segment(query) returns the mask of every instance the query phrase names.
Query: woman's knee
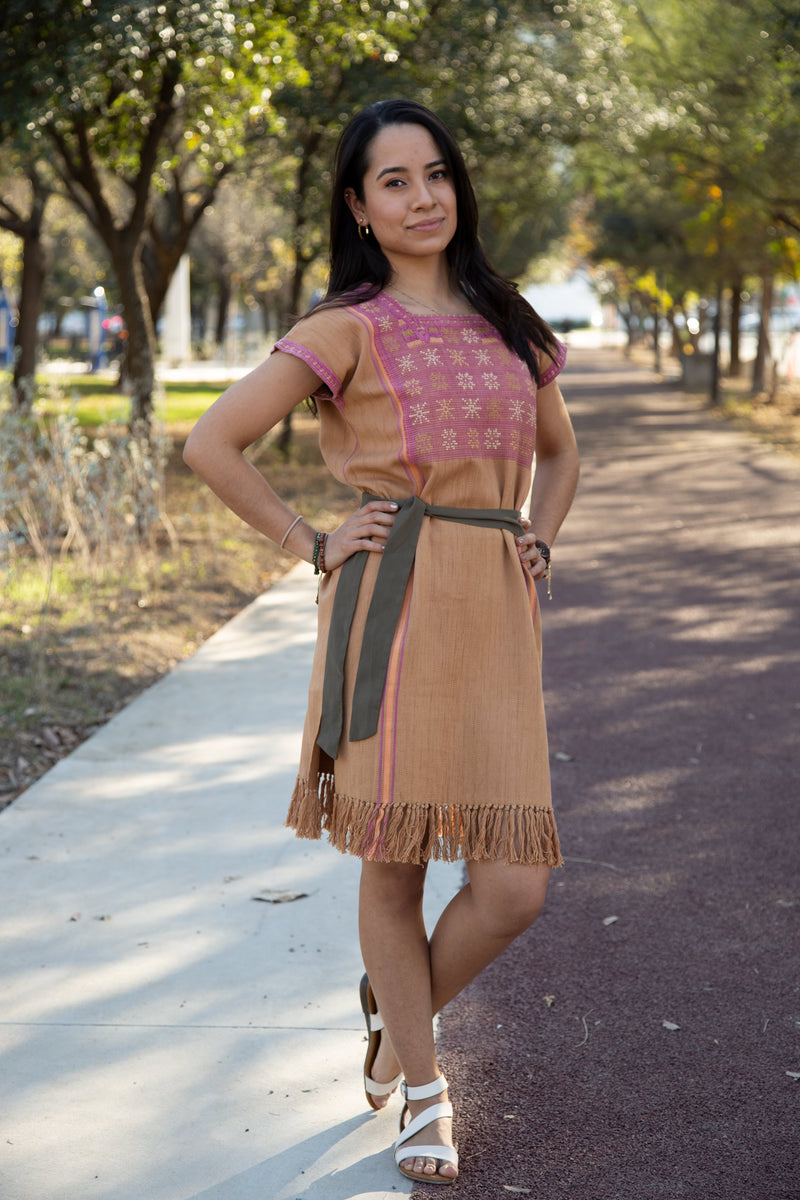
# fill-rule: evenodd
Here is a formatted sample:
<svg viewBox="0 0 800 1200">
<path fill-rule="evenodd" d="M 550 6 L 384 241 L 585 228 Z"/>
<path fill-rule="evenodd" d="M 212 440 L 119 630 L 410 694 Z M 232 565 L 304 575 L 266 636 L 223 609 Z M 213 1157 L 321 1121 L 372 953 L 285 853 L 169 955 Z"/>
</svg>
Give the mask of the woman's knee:
<svg viewBox="0 0 800 1200">
<path fill-rule="evenodd" d="M 369 904 L 380 905 L 388 904 L 396 911 L 401 908 L 417 908 L 422 902 L 426 872 L 425 867 L 406 863 L 376 862 L 364 859 L 362 863 L 361 880 L 361 898 Z"/>
<path fill-rule="evenodd" d="M 490 936 L 505 939 L 513 939 L 530 927 L 539 915 L 544 904 L 550 871 L 548 867 L 529 867 L 518 864 L 486 863 L 472 863 L 468 867 L 477 917 L 484 932 Z"/>
</svg>

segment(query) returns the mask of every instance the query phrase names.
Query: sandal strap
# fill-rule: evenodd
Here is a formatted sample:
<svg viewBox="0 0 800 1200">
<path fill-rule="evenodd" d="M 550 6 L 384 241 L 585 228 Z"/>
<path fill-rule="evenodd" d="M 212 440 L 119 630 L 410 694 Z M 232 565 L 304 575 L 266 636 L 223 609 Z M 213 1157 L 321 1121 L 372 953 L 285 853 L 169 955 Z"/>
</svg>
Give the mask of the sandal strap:
<svg viewBox="0 0 800 1200">
<path fill-rule="evenodd" d="M 446 1090 L 448 1085 L 444 1076 L 440 1074 L 435 1080 L 428 1084 L 416 1086 L 410 1086 L 405 1082 L 401 1085 L 401 1090 L 405 1099 L 418 1100 L 427 1099 L 440 1094 Z"/>
<path fill-rule="evenodd" d="M 410 1146 L 406 1144 L 410 1138 L 440 1118 L 452 1118 L 453 1112 L 452 1106 L 448 1101 L 430 1106 L 409 1122 L 396 1141 L 394 1154 L 397 1165 L 410 1158 L 433 1158 L 458 1165 L 458 1153 L 452 1146 L 438 1145 L 416 1145 Z"/>
<path fill-rule="evenodd" d="M 364 1078 L 365 1089 L 373 1096 L 382 1096 L 391 1094 L 402 1080 L 402 1071 L 392 1080 L 387 1083 L 381 1083 L 373 1079 L 365 1073 Z"/>
<path fill-rule="evenodd" d="M 379 1011 L 373 1013 L 366 1010 L 365 1017 L 370 1034 L 383 1030 L 385 1027 L 384 1023 Z"/>
<path fill-rule="evenodd" d="M 459 1158 L 458 1153 L 452 1146 L 436 1145 L 415 1145 L 395 1150 L 395 1160 L 397 1165 L 411 1158 L 433 1158 L 440 1161 L 447 1161 L 458 1167 Z"/>
<path fill-rule="evenodd" d="M 401 1131 L 396 1143 L 396 1147 L 403 1145 L 408 1139 L 435 1121 L 441 1118 L 453 1118 L 453 1107 L 448 1101 L 430 1106 L 411 1120 Z"/>
</svg>

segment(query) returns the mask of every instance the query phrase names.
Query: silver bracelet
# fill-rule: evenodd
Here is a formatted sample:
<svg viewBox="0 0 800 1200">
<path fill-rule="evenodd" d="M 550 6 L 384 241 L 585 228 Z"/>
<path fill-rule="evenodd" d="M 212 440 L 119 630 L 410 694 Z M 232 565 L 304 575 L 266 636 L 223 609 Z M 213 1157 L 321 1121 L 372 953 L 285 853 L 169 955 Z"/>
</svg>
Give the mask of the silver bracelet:
<svg viewBox="0 0 800 1200">
<path fill-rule="evenodd" d="M 283 549 L 288 538 L 295 526 L 303 519 L 301 515 L 296 516 L 287 529 L 280 542 L 280 548 Z"/>
</svg>

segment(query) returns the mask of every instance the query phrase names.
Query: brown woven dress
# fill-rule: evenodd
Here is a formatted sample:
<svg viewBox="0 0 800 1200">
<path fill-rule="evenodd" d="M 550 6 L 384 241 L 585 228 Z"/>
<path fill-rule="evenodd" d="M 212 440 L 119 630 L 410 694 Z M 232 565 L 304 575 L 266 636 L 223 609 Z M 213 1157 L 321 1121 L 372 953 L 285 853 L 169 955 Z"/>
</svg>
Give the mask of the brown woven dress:
<svg viewBox="0 0 800 1200">
<path fill-rule="evenodd" d="M 438 858 L 560 865 L 561 859 L 550 793 L 549 762 L 541 682 L 540 614 L 535 587 L 520 560 L 509 528 L 481 527 L 426 515 L 422 520 L 412 566 L 391 640 L 374 735 L 350 740 L 356 680 L 372 594 L 385 555 L 367 552 L 350 628 L 341 691 L 343 726 L 338 748 L 319 746 L 328 637 L 341 567 L 321 577 L 318 629 L 299 775 L 286 822 L 300 837 L 319 838 L 324 829 L 335 848 L 371 859 L 419 864 Z M 520 510 L 529 490 L 536 429 L 536 390 L 526 365 L 506 347 L 497 331 L 480 316 L 418 316 L 384 294 L 351 307 L 325 310 L 304 318 L 274 349 L 302 358 L 319 377 L 320 446 L 334 477 L 382 500 L 420 497 L 424 504 L 459 509 Z M 557 377 L 567 353 L 562 346 L 555 362 L 546 361 L 542 386 Z"/>
</svg>

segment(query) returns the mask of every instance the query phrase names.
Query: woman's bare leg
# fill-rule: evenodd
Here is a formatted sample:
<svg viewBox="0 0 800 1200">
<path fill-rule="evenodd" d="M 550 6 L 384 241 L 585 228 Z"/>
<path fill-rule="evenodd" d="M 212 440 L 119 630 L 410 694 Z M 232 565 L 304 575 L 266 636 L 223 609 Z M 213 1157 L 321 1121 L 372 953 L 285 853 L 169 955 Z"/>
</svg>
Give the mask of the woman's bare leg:
<svg viewBox="0 0 800 1200">
<path fill-rule="evenodd" d="M 401 1067 L 410 1087 L 428 1083 L 439 1075 L 432 1035 L 432 1016 L 533 922 L 544 901 L 550 868 L 486 862 L 468 863 L 469 881 L 445 908 L 428 944 L 421 910 L 426 868 L 394 863 L 375 863 L 364 860 L 362 868 L 359 920 L 363 959 L 386 1027 L 371 1074 L 378 1081 L 390 1080 Z M 418 1134 L 418 1141 L 451 1143 L 449 1122 L 440 1120 Z M 406 1160 L 409 1170 L 435 1174 L 435 1160 Z M 429 1105 L 447 1099 L 446 1093 L 427 1101 L 409 1102 L 412 1118 Z M 451 1164 L 441 1164 L 441 1174 L 448 1176 L 456 1174 Z"/>
</svg>

